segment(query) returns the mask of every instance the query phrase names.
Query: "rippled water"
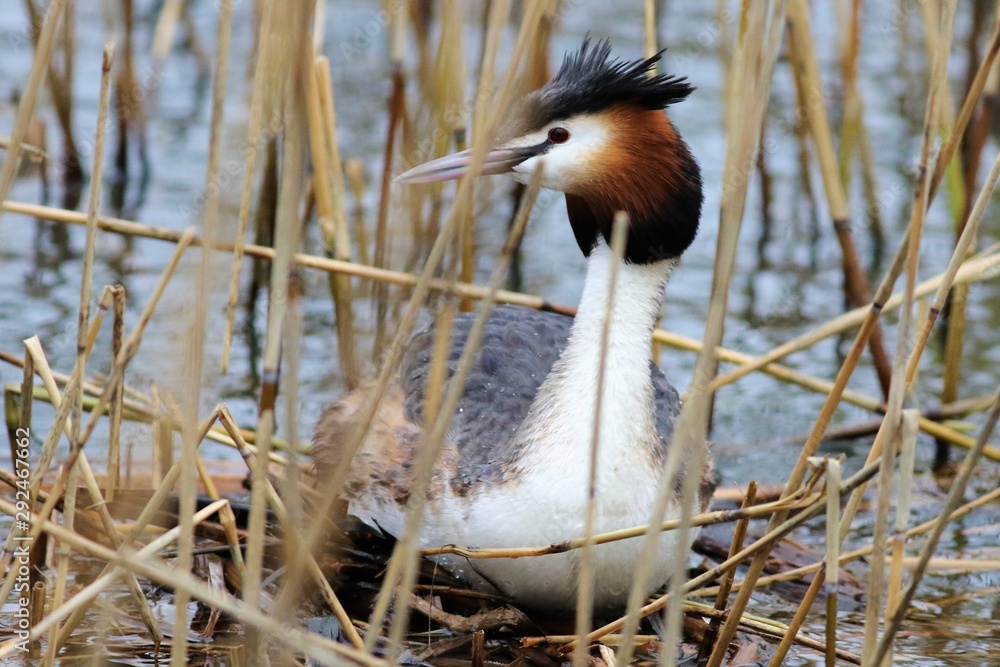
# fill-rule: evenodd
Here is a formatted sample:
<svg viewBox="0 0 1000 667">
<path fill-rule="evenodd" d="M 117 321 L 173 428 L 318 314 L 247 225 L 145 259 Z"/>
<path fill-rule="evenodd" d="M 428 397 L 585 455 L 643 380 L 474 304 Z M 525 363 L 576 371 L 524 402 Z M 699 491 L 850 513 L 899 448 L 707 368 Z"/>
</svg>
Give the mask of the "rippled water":
<svg viewBox="0 0 1000 667">
<path fill-rule="evenodd" d="M 824 207 L 818 171 L 809 173 L 809 184 L 821 205 L 817 211 L 806 196 L 793 133 L 794 90 L 787 62 L 776 69 L 765 156 L 771 200 L 763 207 L 759 177 L 753 180 L 744 220 L 725 345 L 758 355 L 843 311 L 840 251 Z M 711 3 L 670 3 L 660 26 L 661 41 L 669 45 L 666 68 L 687 75 L 698 90 L 670 113 L 702 165 L 707 197 L 701 233 L 668 288 L 664 327 L 700 339 L 710 290 L 724 152 L 720 40 L 738 27 L 730 17 L 718 22 Z M 906 222 L 926 89 L 926 64 L 915 3 L 906 3 L 910 40 L 902 43 L 897 3 L 866 3 L 858 83 L 872 139 L 881 216 L 890 253 Z M 0 230 L 0 349 L 20 354 L 20 340 L 38 333 L 54 367 L 68 372 L 73 362 L 83 232 L 5 213 Z M 157 83 L 143 90 L 156 104 L 149 109 L 148 148 L 152 170 L 144 202 L 130 214 L 142 222 L 179 230 L 194 223 L 205 170 L 209 108 L 194 56 L 178 47 L 167 60 Z M 371 225 L 377 201 L 389 81 L 379 2 L 328 1 L 326 51 L 332 66 L 343 157 L 363 159 L 368 184 L 363 201 Z M 781 442 L 809 430 L 823 397 L 756 373 L 719 392 L 713 434 L 724 484 L 785 480 L 798 448 Z M 919 596 L 928 602 L 992 588 L 994 592 L 922 611 L 911 620 L 899 651 L 922 665 L 982 665 L 981 652 L 1000 643 L 1000 574 L 930 575 Z M 542 196 L 524 244 L 523 289 L 558 303 L 575 304 L 582 284 L 583 261 L 569 233 L 561 196 Z M 306 439 L 322 408 L 338 395 L 340 386 L 332 314 L 324 276 L 306 272 L 305 327 L 300 378 L 298 436 Z M 167 290 L 130 369 L 129 382 L 146 392 L 155 384 L 161 394 L 181 391 L 180 357 L 192 278 L 183 271 Z M 225 115 L 223 172 L 231 176 L 223 198 L 223 224 L 233 229 L 239 197 L 248 102 L 245 61 L 251 45 L 251 3 L 239 2 Z M 133 323 L 173 248 L 168 243 L 99 235 L 94 285 L 121 282 L 129 290 L 128 318 Z M 218 375 L 222 306 L 214 307 L 202 400 L 205 411 L 224 400 L 242 424 L 253 426 L 259 369 L 253 336 L 244 330 L 236 341 L 230 373 Z M 1000 376 L 1000 301 L 996 281 L 971 287 L 961 397 L 989 394 Z M 585 33 L 612 38 L 617 53 L 629 58 L 641 53 L 642 4 L 572 3 L 552 40 L 553 55 L 576 47 Z M 74 125 L 89 169 L 104 26 L 98 3 L 78 3 Z M 20 3 L 2 3 L 0 15 L 0 134 L 8 134 L 16 111 L 11 99 L 26 79 L 32 56 Z M 940 553 L 963 558 L 998 558 L 995 506 L 956 522 L 945 535 Z M 499 180 L 477 222 L 478 280 L 486 279 L 504 235 L 510 204 L 505 183 Z M 952 225 L 942 196 L 928 216 L 922 262 L 925 277 L 943 270 L 953 245 Z M 859 173 L 852 176 L 853 229 L 863 261 L 877 279 L 885 258 L 870 233 L 861 195 Z M 846 342 L 832 339 L 786 360 L 794 367 L 827 379 L 835 375 Z M 825 81 L 839 82 L 837 22 L 822 2 L 814 23 Z M 914 521 L 935 516 L 944 498 L 927 475 L 933 443 L 921 437 L 918 454 L 921 486 Z M 925 356 L 917 398 L 921 405 L 935 405 L 941 382 L 941 350 L 935 341 Z M 142 2 L 137 48 L 140 82 L 148 79 L 153 3 Z M 676 386 L 686 388 L 694 361 L 693 354 L 664 349 L 661 364 Z M 190 3 L 199 34 L 210 49 L 214 34 L 214 2 Z M 10 199 L 40 202 L 39 181 L 27 176 L 15 183 Z M 850 387 L 874 395 L 880 393 L 873 370 L 864 360 Z M 780 618 L 791 615 L 787 604 L 761 594 L 755 610 Z M 356 307 L 361 342 L 369 344 L 374 318 L 368 303 Z M 224 304 L 228 258 L 219 255 L 213 303 Z M 830 449 L 847 453 L 849 466 L 858 467 L 869 445 L 861 441 Z M 952 64 L 953 90 L 959 91 L 967 56 L 956 46 Z M 981 492 L 997 485 L 996 465 L 984 464 L 975 486 Z M 868 420 L 868 412 L 844 406 L 835 417 L 838 425 Z M 150 436 L 145 428 L 129 425 L 124 436 L 137 442 L 137 463 Z M 842 619 L 845 635 L 859 636 L 864 614 L 850 613 Z M 994 215 L 986 214 L 980 245 L 1000 239 Z M 102 338 L 93 354 L 93 368 L 107 368 L 109 344 Z M 478 53 L 478 19 L 469 18 L 467 52 Z M 872 532 L 862 516 L 851 542 L 862 545 Z M 46 105 L 50 149 L 57 149 L 59 131 Z M 407 245 L 405 220 L 397 219 L 396 250 Z M 52 413 L 36 406 L 36 433 L 41 433 Z M 964 13 L 958 19 L 956 44 L 961 44 L 970 27 Z M 20 371 L 3 364 L 0 381 L 19 381 Z M 230 451 L 206 444 L 208 457 L 234 459 Z M 318 253 L 321 246 L 313 227 L 306 245 Z M 821 532 L 804 532 L 798 539 L 821 543 Z M 839 90 L 831 86 L 830 107 L 839 112 Z M 57 204 L 62 196 L 55 177 L 50 203 Z M 262 332 L 264 310 L 251 318 Z M 891 344 L 894 318 L 889 316 L 886 340 Z M 282 435 L 289 431 L 278 403 Z M 998 148 L 991 138 L 985 156 Z"/>
</svg>

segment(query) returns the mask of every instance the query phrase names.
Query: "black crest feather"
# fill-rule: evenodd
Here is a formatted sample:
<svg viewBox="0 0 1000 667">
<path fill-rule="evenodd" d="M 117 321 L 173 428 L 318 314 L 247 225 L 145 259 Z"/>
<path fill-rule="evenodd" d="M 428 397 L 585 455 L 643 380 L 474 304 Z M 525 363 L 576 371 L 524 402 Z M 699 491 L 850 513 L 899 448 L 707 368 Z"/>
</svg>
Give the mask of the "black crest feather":
<svg viewBox="0 0 1000 667">
<path fill-rule="evenodd" d="M 628 103 L 637 104 L 649 109 L 661 109 L 684 100 L 694 90 L 685 77 L 661 74 L 649 77 L 649 72 L 663 56 L 664 50 L 647 59 L 628 62 L 611 58 L 611 44 L 607 39 L 593 43 L 589 37 L 584 39 L 580 49 L 566 55 L 556 76 L 534 94 L 535 121 L 540 125 L 584 113 L 597 113 L 618 104 Z"/>
</svg>

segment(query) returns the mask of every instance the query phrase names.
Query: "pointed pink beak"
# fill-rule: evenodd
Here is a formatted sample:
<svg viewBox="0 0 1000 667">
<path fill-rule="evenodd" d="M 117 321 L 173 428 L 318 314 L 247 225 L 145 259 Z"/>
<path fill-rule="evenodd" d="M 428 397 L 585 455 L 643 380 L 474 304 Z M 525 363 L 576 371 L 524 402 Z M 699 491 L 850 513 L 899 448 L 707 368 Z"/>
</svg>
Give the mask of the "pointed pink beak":
<svg viewBox="0 0 1000 667">
<path fill-rule="evenodd" d="M 395 182 L 412 184 L 436 182 L 459 179 L 469 172 L 472 159 L 472 150 L 468 149 L 424 163 L 401 174 L 395 178 Z M 498 148 L 487 153 L 483 161 L 480 175 L 488 175 L 509 173 L 515 167 L 530 158 L 544 151 L 547 146 L 547 142 L 539 145 L 514 148 Z"/>
</svg>

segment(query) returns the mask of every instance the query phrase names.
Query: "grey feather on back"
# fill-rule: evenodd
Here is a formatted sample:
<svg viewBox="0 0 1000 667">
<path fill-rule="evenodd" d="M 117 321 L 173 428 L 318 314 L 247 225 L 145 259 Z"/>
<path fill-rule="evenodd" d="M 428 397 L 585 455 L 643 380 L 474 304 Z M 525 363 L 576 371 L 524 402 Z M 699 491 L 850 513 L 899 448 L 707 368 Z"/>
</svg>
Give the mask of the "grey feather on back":
<svg viewBox="0 0 1000 667">
<path fill-rule="evenodd" d="M 518 452 L 514 436 L 527 415 L 538 389 L 566 346 L 573 320 L 565 316 L 514 306 L 497 306 L 491 316 L 449 430 L 449 439 L 457 446 L 459 457 L 455 488 L 459 491 L 478 481 L 499 481 L 503 467 L 498 462 L 515 463 Z M 429 326 L 412 337 L 400 368 L 400 383 L 406 400 L 404 409 L 408 419 L 423 427 L 427 385 L 436 328 Z M 679 396 L 658 367 L 651 364 L 657 431 L 660 437 L 663 455 L 672 437 L 674 423 L 680 410 Z M 447 368 L 448 380 L 454 375 L 476 316 L 472 312 L 455 316 Z"/>
</svg>

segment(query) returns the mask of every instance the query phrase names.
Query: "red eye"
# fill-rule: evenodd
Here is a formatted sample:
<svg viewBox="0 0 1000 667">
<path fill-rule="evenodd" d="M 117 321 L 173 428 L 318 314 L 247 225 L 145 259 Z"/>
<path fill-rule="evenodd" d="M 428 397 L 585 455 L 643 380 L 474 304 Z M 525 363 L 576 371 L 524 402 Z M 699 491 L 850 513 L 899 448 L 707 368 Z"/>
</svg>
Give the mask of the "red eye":
<svg viewBox="0 0 1000 667">
<path fill-rule="evenodd" d="M 548 140 L 553 143 L 560 144 L 565 142 L 570 138 L 570 134 L 568 130 L 562 127 L 554 127 L 549 130 L 548 135 Z"/>
</svg>

